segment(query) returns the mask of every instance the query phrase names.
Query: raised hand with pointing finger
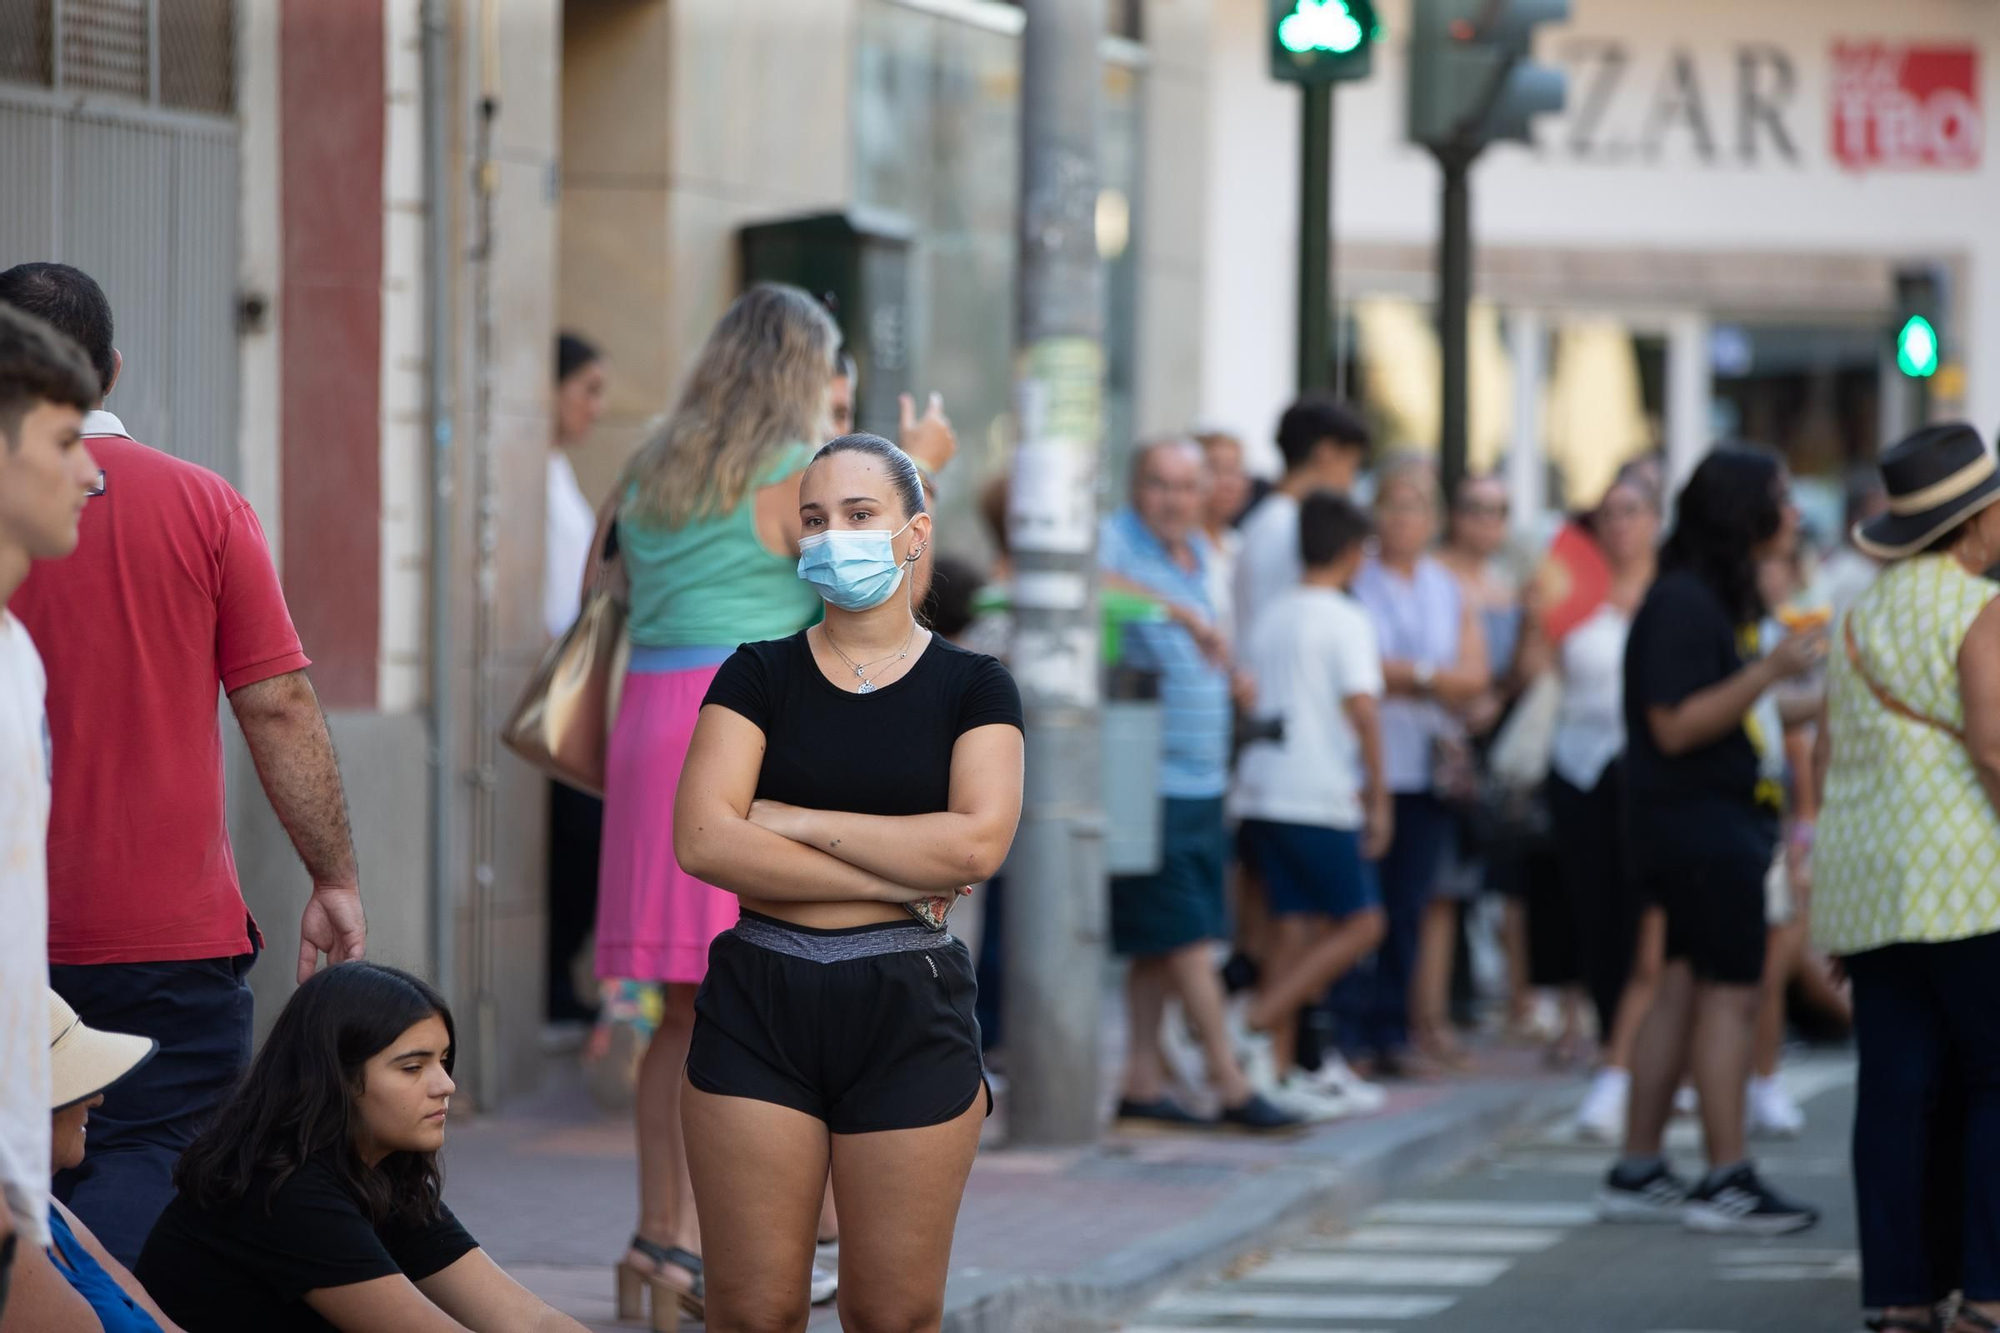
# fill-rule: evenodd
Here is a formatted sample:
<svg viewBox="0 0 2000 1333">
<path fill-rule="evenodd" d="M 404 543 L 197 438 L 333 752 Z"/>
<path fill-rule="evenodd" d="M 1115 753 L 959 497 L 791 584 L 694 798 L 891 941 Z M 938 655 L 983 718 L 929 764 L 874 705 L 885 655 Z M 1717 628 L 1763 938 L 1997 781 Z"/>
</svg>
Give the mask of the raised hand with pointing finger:
<svg viewBox="0 0 2000 1333">
<path fill-rule="evenodd" d="M 900 394 L 899 446 L 927 472 L 934 474 L 941 470 L 955 457 L 958 446 L 954 428 L 943 410 L 941 394 L 932 391 L 924 416 L 917 418 L 913 396 L 908 393 Z"/>
</svg>

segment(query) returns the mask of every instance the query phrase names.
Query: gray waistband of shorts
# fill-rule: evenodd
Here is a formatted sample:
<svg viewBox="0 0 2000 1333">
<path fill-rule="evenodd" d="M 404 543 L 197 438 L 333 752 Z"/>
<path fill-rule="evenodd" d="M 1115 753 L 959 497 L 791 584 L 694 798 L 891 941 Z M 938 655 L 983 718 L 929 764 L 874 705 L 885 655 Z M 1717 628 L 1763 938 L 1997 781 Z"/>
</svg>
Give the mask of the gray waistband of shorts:
<svg viewBox="0 0 2000 1333">
<path fill-rule="evenodd" d="M 948 931 L 935 932 L 913 920 L 907 925 L 897 923 L 857 930 L 835 931 L 810 930 L 748 912 L 741 917 L 732 932 L 747 944 L 810 961 L 825 963 L 848 961 L 886 954 L 934 950 L 956 942 Z"/>
</svg>

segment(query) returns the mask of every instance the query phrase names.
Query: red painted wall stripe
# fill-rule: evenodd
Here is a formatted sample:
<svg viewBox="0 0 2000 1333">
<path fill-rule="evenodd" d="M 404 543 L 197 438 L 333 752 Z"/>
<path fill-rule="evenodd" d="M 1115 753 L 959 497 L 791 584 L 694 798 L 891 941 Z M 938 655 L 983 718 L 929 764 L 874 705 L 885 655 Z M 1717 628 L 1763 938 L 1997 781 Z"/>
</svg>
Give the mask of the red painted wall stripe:
<svg viewBox="0 0 2000 1333">
<path fill-rule="evenodd" d="M 283 572 L 288 601 L 312 667 L 314 684 L 327 706 L 369 709 L 377 704 L 381 579 L 380 372 L 385 86 L 385 20 L 382 0 L 280 0 L 280 170 L 283 283 L 281 334 L 281 448 Z"/>
</svg>

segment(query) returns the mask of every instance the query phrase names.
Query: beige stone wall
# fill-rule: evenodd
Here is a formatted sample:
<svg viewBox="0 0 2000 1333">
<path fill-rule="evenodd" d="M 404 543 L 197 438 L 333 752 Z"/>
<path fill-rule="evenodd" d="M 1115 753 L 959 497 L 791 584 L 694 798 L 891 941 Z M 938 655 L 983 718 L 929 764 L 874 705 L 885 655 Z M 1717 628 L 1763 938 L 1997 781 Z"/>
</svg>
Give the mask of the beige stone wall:
<svg viewBox="0 0 2000 1333">
<path fill-rule="evenodd" d="M 422 40 L 420 3 L 395 0 L 385 10 L 385 86 L 380 401 L 381 548 L 378 707 L 388 713 L 415 713 L 424 703 L 430 441 L 427 393 L 427 331 L 424 282 L 426 191 L 423 155 Z"/>
<path fill-rule="evenodd" d="M 747 221 L 843 205 L 851 198 L 851 89 L 856 0 L 629 0 L 621 4 L 570 0 L 563 11 L 560 321 L 605 349 L 611 367 L 609 405 L 594 437 L 576 456 L 579 477 L 593 498 L 603 494 L 651 419 L 668 408 L 677 384 L 711 325 L 738 289 L 735 230 Z"/>
<path fill-rule="evenodd" d="M 1196 426 L 1200 412 L 1205 321 L 1203 278 L 1210 140 L 1208 132 L 1211 0 L 1149 0 L 1144 11 L 1146 50 L 1143 199 L 1138 203 L 1142 264 L 1139 291 L 1137 428 L 1140 438 Z"/>
</svg>

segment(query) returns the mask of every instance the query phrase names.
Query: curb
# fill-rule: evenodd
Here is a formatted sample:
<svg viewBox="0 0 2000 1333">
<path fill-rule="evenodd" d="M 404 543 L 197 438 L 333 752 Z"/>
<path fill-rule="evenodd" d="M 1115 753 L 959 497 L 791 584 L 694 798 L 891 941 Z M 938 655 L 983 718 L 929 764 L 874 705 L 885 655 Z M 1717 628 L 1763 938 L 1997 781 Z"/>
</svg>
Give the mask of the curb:
<svg viewBox="0 0 2000 1333">
<path fill-rule="evenodd" d="M 1334 1142 L 1301 1141 L 1297 1158 L 1280 1172 L 1248 1171 L 1222 1202 L 1168 1231 L 1148 1236 L 1098 1264 L 1090 1278 L 1042 1278 L 1017 1275 L 954 1279 L 947 1290 L 941 1333 L 1064 1333 L 1101 1327 L 1167 1287 L 1218 1271 L 1239 1257 L 1329 1216 L 1350 1218 L 1411 1187 L 1446 1175 L 1506 1142 L 1539 1127 L 1575 1097 L 1575 1089 L 1535 1080 L 1493 1085 L 1468 1085 L 1441 1103 L 1371 1122 L 1349 1122 Z"/>
</svg>

